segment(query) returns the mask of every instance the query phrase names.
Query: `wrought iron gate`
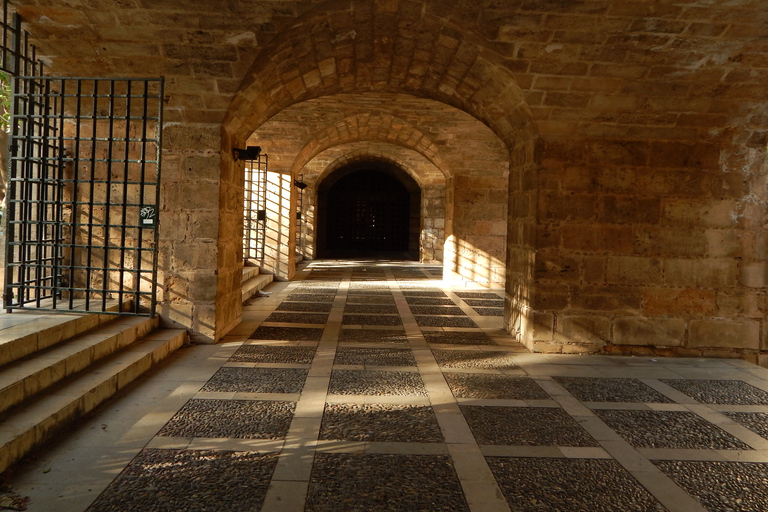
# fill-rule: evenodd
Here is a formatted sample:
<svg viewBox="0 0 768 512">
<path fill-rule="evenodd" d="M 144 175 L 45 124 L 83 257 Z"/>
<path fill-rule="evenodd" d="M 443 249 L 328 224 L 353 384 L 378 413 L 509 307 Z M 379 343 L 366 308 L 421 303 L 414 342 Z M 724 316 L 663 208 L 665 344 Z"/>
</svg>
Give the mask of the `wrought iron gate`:
<svg viewBox="0 0 768 512">
<path fill-rule="evenodd" d="M 395 178 L 386 173 L 373 170 L 361 170 L 349 174 L 338 180 L 328 194 L 327 248 L 341 252 L 336 254 L 347 255 L 383 251 L 408 251 L 410 229 L 410 196 L 408 190 Z"/>
<path fill-rule="evenodd" d="M 245 170 L 244 230 L 244 260 L 260 264 L 264 258 L 266 225 L 267 215 L 266 204 L 268 161 L 268 155 L 260 153 L 256 159 L 246 161 Z"/>
<path fill-rule="evenodd" d="M 121 313 L 155 315 L 157 282 L 157 216 L 159 191 L 163 79 L 118 79 L 52 78 L 35 76 L 14 78 L 9 182 L 6 208 L 7 230 L 6 266 L 4 299 L 6 309 L 33 308 L 108 312 L 116 302 Z"/>
</svg>

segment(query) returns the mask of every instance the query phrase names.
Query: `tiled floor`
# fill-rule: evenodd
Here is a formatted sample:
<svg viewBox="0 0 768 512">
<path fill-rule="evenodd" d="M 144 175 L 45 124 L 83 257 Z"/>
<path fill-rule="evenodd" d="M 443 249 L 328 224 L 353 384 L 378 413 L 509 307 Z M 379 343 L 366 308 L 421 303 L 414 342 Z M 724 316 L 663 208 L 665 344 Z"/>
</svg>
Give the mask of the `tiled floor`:
<svg viewBox="0 0 768 512">
<path fill-rule="evenodd" d="M 440 268 L 407 263 L 313 262 L 293 282 L 272 284 L 270 297 L 255 299 L 245 310 L 244 321 L 221 345 L 185 347 L 167 364 L 79 426 L 72 434 L 11 473 L 6 483 L 30 500 L 29 511 L 300 511 L 677 511 L 768 511 L 768 371 L 742 361 L 547 355 L 528 353 L 501 329 L 502 292 L 443 288 Z"/>
</svg>

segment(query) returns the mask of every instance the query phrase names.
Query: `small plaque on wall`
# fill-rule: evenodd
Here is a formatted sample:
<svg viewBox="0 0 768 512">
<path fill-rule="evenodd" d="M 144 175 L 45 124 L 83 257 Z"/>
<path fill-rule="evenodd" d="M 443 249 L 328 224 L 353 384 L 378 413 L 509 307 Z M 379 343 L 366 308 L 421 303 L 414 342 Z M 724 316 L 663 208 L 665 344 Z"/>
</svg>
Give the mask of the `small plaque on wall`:
<svg viewBox="0 0 768 512">
<path fill-rule="evenodd" d="M 140 209 L 140 226 L 144 228 L 155 228 L 157 221 L 157 209 L 153 206 L 145 206 Z"/>
</svg>

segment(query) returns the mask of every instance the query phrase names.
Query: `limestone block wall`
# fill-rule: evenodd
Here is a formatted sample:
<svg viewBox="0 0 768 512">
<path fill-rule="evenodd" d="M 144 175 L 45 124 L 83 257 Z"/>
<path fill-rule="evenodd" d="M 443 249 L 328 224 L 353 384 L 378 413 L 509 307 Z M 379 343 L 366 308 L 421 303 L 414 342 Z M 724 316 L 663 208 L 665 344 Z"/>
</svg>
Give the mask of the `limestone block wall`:
<svg viewBox="0 0 768 512">
<path fill-rule="evenodd" d="M 508 178 L 505 170 L 501 170 L 495 175 L 477 177 L 469 175 L 458 175 L 454 178 L 452 199 L 453 207 L 452 229 L 448 237 L 446 248 L 445 267 L 447 271 L 443 276 L 452 281 L 464 282 L 486 286 L 503 286 L 505 279 L 505 264 L 507 249 L 507 196 Z"/>
<path fill-rule="evenodd" d="M 303 191 L 303 196 L 301 212 L 302 217 L 301 222 L 296 222 L 300 227 L 300 232 L 297 236 L 296 243 L 296 253 L 300 255 L 304 258 L 312 258 L 316 245 L 316 199 L 314 189 L 308 188 Z"/>
<path fill-rule="evenodd" d="M 676 130 L 660 130 L 654 138 L 542 138 L 536 230 L 535 284 L 532 295 L 533 327 L 527 344 L 539 351 L 637 353 L 663 353 L 756 357 L 765 348 L 766 282 L 765 250 L 766 202 L 764 142 L 751 145 L 744 137 L 743 127 L 731 126 L 740 136 L 696 136 L 696 124 L 721 114 L 711 114 Z"/>
<path fill-rule="evenodd" d="M 535 267 L 537 243 L 536 230 L 538 187 L 537 148 L 535 140 L 530 140 L 526 143 L 520 145 L 510 153 L 509 198 L 509 215 L 506 263 L 505 328 L 531 347 L 535 347 L 531 340 L 539 338 L 537 323 L 538 314 L 532 309 L 532 298 L 535 291 Z"/>
<path fill-rule="evenodd" d="M 444 262 L 445 222 L 445 201 L 446 192 L 444 183 L 437 183 L 422 189 L 422 204 L 421 215 L 422 223 L 420 239 L 420 246 L 421 262 Z"/>
<path fill-rule="evenodd" d="M 232 195 L 227 186 L 227 181 L 236 181 L 236 172 L 221 175 L 222 160 L 219 149 L 222 142 L 218 125 L 203 123 L 166 126 L 164 133 L 161 192 L 159 265 L 160 293 L 159 298 L 160 312 L 165 323 L 189 327 L 195 341 L 211 342 L 217 338 L 217 316 L 226 310 L 216 308 L 220 278 L 226 279 L 230 287 L 234 278 L 231 272 L 216 271 L 221 267 L 232 270 L 236 264 L 237 256 L 232 247 L 220 248 L 220 226 L 229 227 L 227 216 L 233 216 Z M 222 200 L 228 198 L 231 204 L 221 205 Z M 231 159 L 227 164 L 234 169 Z"/>
</svg>

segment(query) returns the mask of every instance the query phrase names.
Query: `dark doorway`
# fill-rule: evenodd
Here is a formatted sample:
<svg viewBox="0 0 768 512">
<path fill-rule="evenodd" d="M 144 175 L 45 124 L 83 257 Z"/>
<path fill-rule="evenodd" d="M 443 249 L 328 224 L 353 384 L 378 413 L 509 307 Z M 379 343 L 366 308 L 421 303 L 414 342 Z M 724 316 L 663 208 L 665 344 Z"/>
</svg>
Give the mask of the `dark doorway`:
<svg viewBox="0 0 768 512">
<path fill-rule="evenodd" d="M 403 259 L 418 259 L 418 243 L 420 188 L 408 175 L 407 185 L 391 172 L 368 168 L 357 168 L 337 173 L 319 189 L 319 205 L 322 212 L 320 234 L 324 238 L 318 246 L 320 257 L 344 258 L 359 257 L 379 257 Z"/>
</svg>

